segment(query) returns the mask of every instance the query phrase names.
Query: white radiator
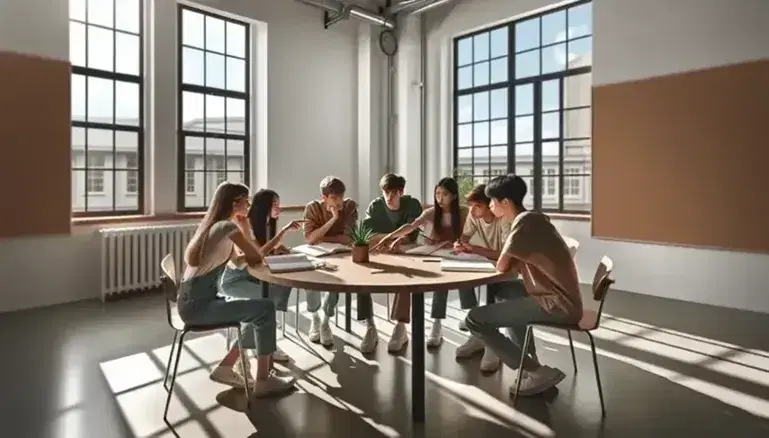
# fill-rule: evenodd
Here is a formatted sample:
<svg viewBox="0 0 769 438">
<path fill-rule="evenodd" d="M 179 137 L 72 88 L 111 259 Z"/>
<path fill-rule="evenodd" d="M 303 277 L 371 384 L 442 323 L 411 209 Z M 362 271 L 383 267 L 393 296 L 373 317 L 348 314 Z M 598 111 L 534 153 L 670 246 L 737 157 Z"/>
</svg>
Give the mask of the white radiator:
<svg viewBox="0 0 769 438">
<path fill-rule="evenodd" d="M 187 244 L 195 232 L 197 224 L 148 226 L 124 228 L 112 228 L 99 230 L 102 252 L 101 283 L 101 295 L 103 300 L 112 295 L 149 289 L 160 286 L 161 269 L 160 264 L 164 256 L 169 253 L 173 254 L 177 269 L 182 273 L 184 269 L 183 256 Z"/>
</svg>

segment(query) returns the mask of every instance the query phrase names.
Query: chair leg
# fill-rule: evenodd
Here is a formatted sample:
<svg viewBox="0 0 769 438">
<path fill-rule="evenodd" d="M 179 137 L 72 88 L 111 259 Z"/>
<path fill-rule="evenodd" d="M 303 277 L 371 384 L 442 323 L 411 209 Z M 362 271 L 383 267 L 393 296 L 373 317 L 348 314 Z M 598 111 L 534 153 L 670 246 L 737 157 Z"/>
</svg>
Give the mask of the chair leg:
<svg viewBox="0 0 769 438">
<path fill-rule="evenodd" d="M 229 351 L 231 343 L 231 340 L 232 332 L 231 328 L 227 328 L 226 332 L 225 347 L 225 351 Z"/>
<path fill-rule="evenodd" d="M 570 330 L 567 330 L 567 331 L 571 353 L 574 368 L 574 372 L 576 375 L 577 371 L 577 364 L 574 346 L 573 345 L 572 334 Z"/>
<path fill-rule="evenodd" d="M 284 337 L 285 339 L 286 333 L 286 313 L 287 312 L 283 311 L 281 313 L 281 319 L 282 333 L 282 337 Z"/>
<path fill-rule="evenodd" d="M 605 418 L 606 415 L 605 406 L 599 370 L 595 345 L 594 340 L 590 332 L 586 332 L 588 336 L 590 341 L 595 371 L 598 389 L 602 412 L 602 418 Z"/>
<path fill-rule="evenodd" d="M 526 357 L 532 333 L 532 329 L 531 326 L 527 326 L 524 342 L 521 354 L 521 357 L 518 369 L 515 390 L 513 396 L 513 406 L 515 406 L 517 401 L 519 391 L 521 383 L 524 366 L 524 361 Z"/>
<path fill-rule="evenodd" d="M 170 351 L 166 366 L 166 368 L 163 385 L 167 393 L 169 390 L 169 385 L 168 380 L 174 351 L 176 347 L 177 340 L 179 336 L 179 332 L 174 330 L 174 337 L 172 342 Z"/>
<path fill-rule="evenodd" d="M 163 420 L 169 428 L 169 429 L 173 430 L 172 424 L 168 421 L 167 417 L 176 377 L 177 373 L 184 340 L 184 338 L 187 332 L 183 331 L 179 337 L 178 344 L 176 351 L 176 357 L 174 363 L 174 367 L 170 377 L 171 379 L 169 385 L 168 393 L 163 416 Z"/>
<path fill-rule="evenodd" d="M 389 322 L 390 319 L 391 310 L 390 307 L 390 294 L 388 293 L 385 294 L 386 300 L 386 305 L 387 313 L 386 317 Z"/>
<path fill-rule="evenodd" d="M 248 372 L 246 366 L 247 357 L 245 351 L 242 347 L 242 330 L 239 325 L 237 328 L 237 343 L 239 351 L 241 362 L 241 371 L 245 381 L 245 386 L 244 390 L 245 394 L 247 408 L 250 408 L 250 394 L 251 390 L 249 384 L 251 377 Z"/>
<path fill-rule="evenodd" d="M 299 334 L 299 325 L 300 317 L 299 313 L 300 309 L 300 295 L 301 289 L 297 289 L 295 304 L 295 333 Z"/>
</svg>

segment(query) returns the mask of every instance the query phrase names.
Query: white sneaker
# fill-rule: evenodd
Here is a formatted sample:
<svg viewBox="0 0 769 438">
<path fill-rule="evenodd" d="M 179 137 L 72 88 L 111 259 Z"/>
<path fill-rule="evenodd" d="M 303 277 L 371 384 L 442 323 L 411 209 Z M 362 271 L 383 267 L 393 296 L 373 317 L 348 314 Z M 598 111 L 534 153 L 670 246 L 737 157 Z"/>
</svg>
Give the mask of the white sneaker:
<svg viewBox="0 0 769 438">
<path fill-rule="evenodd" d="M 311 342 L 316 343 L 320 343 L 320 330 L 321 320 L 317 313 L 313 313 L 311 319 L 311 323 L 310 328 L 308 334 L 308 338 Z"/>
<path fill-rule="evenodd" d="M 378 333 L 376 327 L 372 325 L 367 327 L 365 335 L 363 337 L 360 347 L 360 352 L 364 354 L 369 354 L 375 351 L 376 347 L 378 344 Z"/>
<path fill-rule="evenodd" d="M 439 347 L 442 343 L 443 339 L 442 334 L 442 328 L 440 320 L 434 320 L 430 334 L 427 338 L 426 343 L 427 348 L 435 348 Z"/>
<path fill-rule="evenodd" d="M 285 353 L 282 349 L 278 348 L 277 348 L 275 352 L 272 355 L 273 360 L 276 362 L 289 362 L 290 358 L 287 353 Z"/>
<path fill-rule="evenodd" d="M 388 352 L 392 353 L 396 353 L 401 351 L 407 344 L 409 340 L 406 328 L 405 323 L 401 322 L 397 322 L 395 326 L 392 333 L 391 338 L 388 344 Z"/>
<path fill-rule="evenodd" d="M 242 388 L 246 386 L 246 381 L 244 376 L 242 373 L 241 360 L 240 356 L 232 368 L 230 367 L 219 365 L 212 371 L 209 377 L 211 380 L 218 383 L 236 388 Z M 247 357 L 247 359 L 245 363 L 247 376 L 249 376 L 249 381 L 252 381 L 250 362 Z"/>
<path fill-rule="evenodd" d="M 476 354 L 482 352 L 485 348 L 485 344 L 479 339 L 475 336 L 471 335 L 464 344 L 460 345 L 456 350 L 456 358 L 459 359 L 467 358 L 471 357 Z"/>
<path fill-rule="evenodd" d="M 283 393 L 290 391 L 293 387 L 296 379 L 293 376 L 289 377 L 280 377 L 275 374 L 271 374 L 266 380 L 257 380 L 254 385 L 253 396 L 257 398 L 262 398 Z"/>
<path fill-rule="evenodd" d="M 535 396 L 555 386 L 565 378 L 565 374 L 558 369 L 547 366 L 541 366 L 538 370 L 531 372 L 524 370 L 522 374 L 522 378 L 519 391 L 519 395 L 524 396 Z M 515 391 L 515 383 L 510 388 L 511 396 Z"/>
<path fill-rule="evenodd" d="M 460 331 L 467 332 L 468 330 L 466 323 L 464 319 L 462 319 L 458 324 L 458 328 Z"/>
<path fill-rule="evenodd" d="M 498 370 L 500 366 L 500 360 L 494 352 L 490 349 L 486 348 L 482 357 L 480 365 L 480 371 L 488 373 L 494 372 Z"/>
<path fill-rule="evenodd" d="M 334 339 L 332 331 L 329 324 L 329 322 L 326 318 L 326 320 L 322 321 L 320 325 L 320 343 L 325 347 L 331 347 L 334 343 Z"/>
</svg>

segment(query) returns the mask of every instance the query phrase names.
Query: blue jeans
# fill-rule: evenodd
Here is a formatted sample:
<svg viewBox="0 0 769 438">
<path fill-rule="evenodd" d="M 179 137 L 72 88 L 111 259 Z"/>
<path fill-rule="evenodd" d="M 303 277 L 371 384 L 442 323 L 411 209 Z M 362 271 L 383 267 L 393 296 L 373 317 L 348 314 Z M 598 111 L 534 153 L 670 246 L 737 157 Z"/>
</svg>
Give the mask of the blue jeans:
<svg viewBox="0 0 769 438">
<path fill-rule="evenodd" d="M 244 324 L 243 348 L 255 349 L 257 355 L 262 356 L 272 354 L 276 349 L 276 315 L 275 306 L 272 301 L 265 299 L 229 301 L 217 297 L 218 289 L 224 265 L 201 277 L 194 277 L 181 283 L 177 305 L 180 317 L 186 324 L 195 325 L 222 325 L 240 322 Z"/>
<path fill-rule="evenodd" d="M 357 294 L 357 320 L 361 321 L 369 318 L 373 316 L 373 300 L 370 294 Z M 327 292 L 322 304 L 324 314 L 330 317 L 334 315 L 339 299 L 339 293 L 331 292 Z M 308 290 L 306 291 L 307 311 L 313 313 L 317 312 L 321 307 L 321 292 Z"/>
<path fill-rule="evenodd" d="M 445 319 L 447 311 L 448 292 L 434 292 L 432 297 L 431 318 L 436 319 Z M 474 308 L 478 305 L 477 299 L 473 288 L 459 290 L 460 306 L 463 310 Z"/>
</svg>

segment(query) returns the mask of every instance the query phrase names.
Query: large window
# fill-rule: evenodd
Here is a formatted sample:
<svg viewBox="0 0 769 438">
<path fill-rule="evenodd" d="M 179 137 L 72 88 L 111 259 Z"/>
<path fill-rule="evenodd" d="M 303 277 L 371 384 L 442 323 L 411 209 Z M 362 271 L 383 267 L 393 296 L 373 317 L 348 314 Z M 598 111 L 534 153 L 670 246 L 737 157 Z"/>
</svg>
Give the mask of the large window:
<svg viewBox="0 0 769 438">
<path fill-rule="evenodd" d="M 223 181 L 241 182 L 248 183 L 249 168 L 250 108 L 249 90 L 250 86 L 250 34 L 248 24 L 180 5 L 179 10 L 179 161 L 180 165 L 178 187 L 179 208 L 183 211 L 203 210 L 207 207 L 217 185 Z"/>
<path fill-rule="evenodd" d="M 590 193 L 592 116 L 591 105 L 592 33 L 592 6 L 590 2 L 581 1 L 513 22 L 457 38 L 454 47 L 455 77 L 454 92 L 454 124 L 455 170 L 459 177 L 473 182 L 462 187 L 487 181 L 489 177 L 503 172 L 519 174 L 529 185 L 529 194 L 525 202 L 527 207 L 555 212 L 589 212 L 591 207 Z"/>
<path fill-rule="evenodd" d="M 93 215 L 134 214 L 143 213 L 143 71 L 142 52 L 143 9 L 142 0 L 69 0 L 70 28 L 70 58 L 72 65 L 71 99 L 72 127 L 72 206 L 74 216 Z"/>
</svg>

